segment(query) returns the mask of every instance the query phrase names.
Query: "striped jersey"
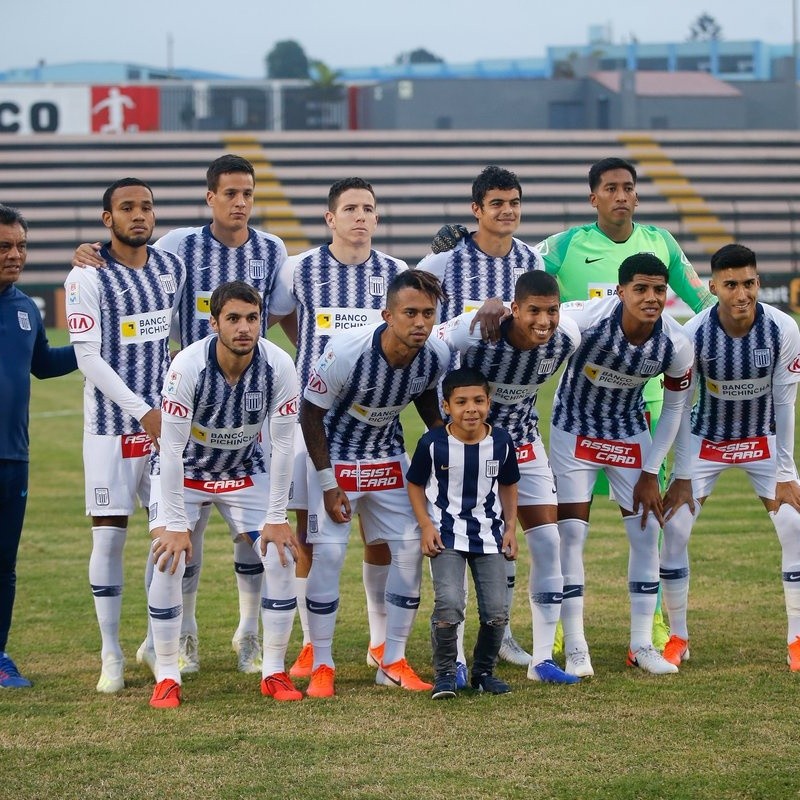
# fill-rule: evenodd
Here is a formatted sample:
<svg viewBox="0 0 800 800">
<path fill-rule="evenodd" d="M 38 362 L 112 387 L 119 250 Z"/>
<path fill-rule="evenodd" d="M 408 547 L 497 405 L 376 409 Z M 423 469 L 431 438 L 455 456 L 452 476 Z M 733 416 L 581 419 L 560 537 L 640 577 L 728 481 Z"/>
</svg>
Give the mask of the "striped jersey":
<svg viewBox="0 0 800 800">
<path fill-rule="evenodd" d="M 429 338 L 410 364 L 401 368 L 390 367 L 379 342 L 387 323 L 368 326 L 333 337 L 311 373 L 304 391 L 304 399 L 327 411 L 324 422 L 331 460 L 348 461 L 396 456 L 404 452 L 403 432 L 399 417 L 402 410 L 424 392 L 435 387 L 446 369 L 450 353 L 446 345 L 437 339 Z"/>
<path fill-rule="evenodd" d="M 688 321 L 684 328 L 695 344 L 695 381 L 698 387 L 698 397 L 692 410 L 691 429 L 694 434 L 713 441 L 723 441 L 775 434 L 775 426 L 772 391 L 774 385 L 800 382 L 800 332 L 796 323 L 790 316 L 767 304 L 757 303 L 754 324 L 745 336 L 737 338 L 728 335 L 720 325 L 718 307 L 712 307 Z"/>
<path fill-rule="evenodd" d="M 555 427 L 574 434 L 609 439 L 626 439 L 647 430 L 642 393 L 646 382 L 663 372 L 668 379 L 688 380 L 693 362 L 693 346 L 680 325 L 668 315 L 662 314 L 647 341 L 640 345 L 630 344 L 622 329 L 622 303 L 617 297 L 575 303 L 572 308 L 562 307 L 562 315 L 571 316 L 577 323 L 581 333 L 581 343 L 569 361 L 557 387 L 553 405 L 552 423 Z"/>
<path fill-rule="evenodd" d="M 187 267 L 186 289 L 179 305 L 179 320 L 180 345 L 184 347 L 212 333 L 210 322 L 210 297 L 215 288 L 225 282 L 240 280 L 254 287 L 262 297 L 264 312 L 262 316 L 262 335 L 266 333 L 268 317 L 266 311 L 278 270 L 288 256 L 283 240 L 270 234 L 250 228 L 248 241 L 238 247 L 230 247 L 223 244 L 212 235 L 210 225 L 200 227 L 174 229 L 156 241 L 156 247 L 179 256 Z"/>
<path fill-rule="evenodd" d="M 416 448 L 406 475 L 409 482 L 424 487 L 431 520 L 439 532 L 445 548 L 474 553 L 497 553 L 501 551 L 504 523 L 497 485 L 509 485 L 519 482 L 520 476 L 513 442 L 508 432 L 491 426 L 486 436 L 479 443 L 467 444 L 449 434 L 450 425 L 427 431 L 421 438 Z"/>
<path fill-rule="evenodd" d="M 504 257 L 489 256 L 478 248 L 471 237 L 459 241 L 454 250 L 428 255 L 416 267 L 432 273 L 440 279 L 446 299 L 440 306 L 438 321 L 447 321 L 463 313 L 478 309 L 489 298 L 498 297 L 506 304 L 510 304 L 514 297 L 514 291 L 517 279 L 526 271 L 542 268 L 542 263 L 537 253 L 530 247 L 518 239 L 513 239 L 510 252 Z"/>
<path fill-rule="evenodd" d="M 406 263 L 373 249 L 368 259 L 361 264 L 351 265 L 342 264 L 333 256 L 327 244 L 289 258 L 280 270 L 269 308 L 269 313 L 276 316 L 284 316 L 298 309 L 298 334 L 296 362 L 300 386 L 304 387 L 308 381 L 310 373 L 330 338 L 344 331 L 381 322 L 381 310 L 385 308 L 387 287 L 398 273 L 408 268 Z"/>
<path fill-rule="evenodd" d="M 161 408 L 165 425 L 172 418 L 178 421 L 189 418 L 191 422 L 189 438 L 183 453 L 184 473 L 186 478 L 202 481 L 231 479 L 269 471 L 259 440 L 259 433 L 265 420 L 275 415 L 296 417 L 297 411 L 297 381 L 293 362 L 290 356 L 274 344 L 261 338 L 253 352 L 253 358 L 234 387 L 229 384 L 219 366 L 216 355 L 217 335 L 212 335 L 190 345 L 175 356 L 163 385 Z"/>
<path fill-rule="evenodd" d="M 581 338 L 577 323 L 563 315 L 551 339 L 545 344 L 526 350 L 518 349 L 508 339 L 514 319 L 508 318 L 501 324 L 499 341 L 493 342 L 482 341 L 479 325 L 471 335 L 469 329 L 476 312 L 469 312 L 437 327 L 433 333 L 447 343 L 450 348 L 460 354 L 461 365 L 478 369 L 489 381 L 491 405 L 487 422 L 500 427 L 509 433 L 517 447 L 539 438 L 538 417 L 535 406 L 539 386 L 554 376 L 559 367 L 577 348 Z"/>
<path fill-rule="evenodd" d="M 182 261 L 172 254 L 147 246 L 148 260 L 142 269 L 131 268 L 118 263 L 111 256 L 106 245 L 99 252 L 107 264 L 100 268 L 73 268 L 65 281 L 67 319 L 71 342 L 100 342 L 100 355 L 131 390 L 153 408 L 160 406 L 160 389 L 169 364 L 168 345 L 172 318 L 184 288 L 185 269 Z M 116 435 L 143 432 L 139 421 L 130 416 L 87 380 L 84 387 L 84 427 L 87 432 L 103 435 Z"/>
</svg>

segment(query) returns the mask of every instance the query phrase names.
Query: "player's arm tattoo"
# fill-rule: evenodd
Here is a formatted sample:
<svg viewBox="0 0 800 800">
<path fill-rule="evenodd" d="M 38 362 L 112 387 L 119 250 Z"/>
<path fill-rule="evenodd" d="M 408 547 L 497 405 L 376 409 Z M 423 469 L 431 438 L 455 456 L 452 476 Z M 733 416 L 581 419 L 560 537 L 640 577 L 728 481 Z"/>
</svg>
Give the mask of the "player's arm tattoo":
<svg viewBox="0 0 800 800">
<path fill-rule="evenodd" d="M 316 470 L 326 469 L 331 467 L 329 450 L 324 425 L 324 420 L 327 410 L 318 406 L 303 397 L 300 410 L 300 423 L 309 456 Z"/>
</svg>

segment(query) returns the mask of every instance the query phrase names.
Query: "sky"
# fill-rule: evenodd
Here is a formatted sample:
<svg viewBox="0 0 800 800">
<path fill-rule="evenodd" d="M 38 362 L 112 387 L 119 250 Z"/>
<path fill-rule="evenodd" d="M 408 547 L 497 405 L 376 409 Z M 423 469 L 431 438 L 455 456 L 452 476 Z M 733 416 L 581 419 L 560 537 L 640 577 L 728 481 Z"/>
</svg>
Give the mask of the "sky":
<svg viewBox="0 0 800 800">
<path fill-rule="evenodd" d="M 617 0 L 613 4 L 589 0 L 546 2 L 539 0 L 505 0 L 496 5 L 485 0 L 371 0 L 295 0 L 291 2 L 256 0 L 235 6 L 204 0 L 140 0 L 130 3 L 101 0 L 36 0 L 4 3 L 0 71 L 33 66 L 41 59 L 51 64 L 81 61 L 123 61 L 158 67 L 195 68 L 248 78 L 264 78 L 264 58 L 278 40 L 297 40 L 310 59 L 320 60 L 333 68 L 389 65 L 401 53 L 423 47 L 451 64 L 487 59 L 543 57 L 548 45 L 585 44 L 590 25 L 609 25 L 613 44 L 636 40 L 647 43 L 687 40 L 691 24 L 705 11 L 721 25 L 724 40 L 759 40 L 771 44 L 792 43 L 792 9 L 800 0 L 701 0 L 649 0 Z"/>
</svg>

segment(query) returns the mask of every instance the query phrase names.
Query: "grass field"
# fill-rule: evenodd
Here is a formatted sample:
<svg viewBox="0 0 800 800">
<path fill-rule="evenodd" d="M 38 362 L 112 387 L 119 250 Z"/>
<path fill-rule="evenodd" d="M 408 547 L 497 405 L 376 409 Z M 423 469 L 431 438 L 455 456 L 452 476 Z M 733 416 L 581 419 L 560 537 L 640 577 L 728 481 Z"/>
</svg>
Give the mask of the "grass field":
<svg viewBox="0 0 800 800">
<path fill-rule="evenodd" d="M 238 614 L 229 540 L 217 517 L 208 535 L 199 604 L 202 672 L 185 680 L 185 705 L 171 713 L 148 708 L 152 677 L 133 658 L 146 626 L 143 567 L 148 542 L 144 512 L 129 527 L 122 634 L 127 659 L 126 690 L 115 696 L 98 695 L 94 688 L 99 672 L 99 639 L 87 577 L 91 533 L 83 512 L 81 448 L 81 378 L 77 374 L 34 385 L 31 411 L 32 462 L 29 506 L 18 569 L 18 598 L 9 649 L 35 688 L 0 692 L 0 800 L 51 798 L 437 798 L 770 798 L 800 796 L 796 710 L 800 676 L 790 674 L 785 662 L 785 621 L 778 545 L 768 518 L 746 482 L 734 475 L 724 477 L 698 522 L 692 544 L 692 658 L 677 676 L 654 678 L 625 668 L 628 615 L 625 573 L 627 547 L 616 509 L 606 500 L 597 500 L 587 551 L 587 630 L 597 677 L 572 688 L 528 683 L 523 668 L 500 665 L 497 671 L 513 685 L 514 693 L 497 698 L 465 694 L 448 703 L 376 686 L 364 659 L 367 641 L 359 548 L 354 538 L 346 563 L 335 646 L 338 696 L 332 699 L 281 704 L 261 698 L 258 677 L 239 674 L 230 642 Z M 432 589 L 425 573 L 422 604 L 409 649 L 410 661 L 430 677 L 430 651 L 427 634 Z M 523 543 L 513 617 L 517 638 L 530 646 L 530 616 L 526 595 L 528 555 Z M 415 443 L 420 427 L 409 417 L 407 439 Z M 290 661 L 299 649 L 299 624 L 289 650 Z M 547 409 L 550 395 L 545 391 L 539 405 Z"/>
</svg>

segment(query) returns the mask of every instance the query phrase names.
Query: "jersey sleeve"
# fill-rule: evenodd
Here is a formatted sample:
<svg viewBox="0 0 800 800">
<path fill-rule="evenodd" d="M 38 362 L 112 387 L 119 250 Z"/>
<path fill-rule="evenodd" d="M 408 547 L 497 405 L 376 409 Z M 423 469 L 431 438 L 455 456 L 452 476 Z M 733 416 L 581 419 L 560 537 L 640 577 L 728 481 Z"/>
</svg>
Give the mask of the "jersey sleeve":
<svg viewBox="0 0 800 800">
<path fill-rule="evenodd" d="M 472 346 L 481 341 L 479 324 L 475 329 L 474 334 L 470 334 L 470 326 L 476 315 L 478 310 L 462 314 L 448 321 L 437 326 L 435 333 L 431 335 L 444 342 L 450 350 L 464 354 Z"/>
<path fill-rule="evenodd" d="M 452 254 L 465 246 L 462 239 L 453 250 L 435 254 L 431 253 L 426 256 L 418 263 L 417 268 L 435 275 L 440 281 L 443 279 L 447 265 Z"/>
<path fill-rule="evenodd" d="M 157 248 L 168 252 L 178 256 L 179 245 L 189 236 L 203 231 L 201 227 L 182 227 L 170 231 L 162 236 L 152 245 Z"/>
<path fill-rule="evenodd" d="M 510 485 L 520 482 L 520 474 L 514 446 L 510 436 L 504 431 L 503 433 L 506 440 L 506 456 L 503 462 L 500 466 L 498 477 L 498 482 L 503 485 Z"/>
<path fill-rule="evenodd" d="M 800 382 L 800 330 L 794 319 L 786 314 L 779 312 L 774 315 L 780 327 L 780 351 L 777 364 L 773 376 L 773 385 L 785 385 Z"/>
<path fill-rule="evenodd" d="M 430 477 L 432 471 L 433 465 L 431 454 L 431 445 L 429 433 L 421 437 L 416 447 L 406 474 L 407 480 L 411 483 L 420 486 L 426 486 Z"/>
<path fill-rule="evenodd" d="M 332 338 L 328 343 L 319 359 L 310 372 L 308 382 L 304 389 L 303 398 L 321 408 L 328 410 L 334 405 L 335 401 L 344 388 L 351 370 L 350 358 L 347 353 L 336 348 L 337 340 Z"/>
<path fill-rule="evenodd" d="M 90 267 L 72 269 L 65 282 L 65 296 L 67 324 L 71 342 L 95 342 L 100 343 L 102 339 L 101 316 L 101 310 L 96 268 Z"/>
<path fill-rule="evenodd" d="M 577 228 L 572 228 L 552 235 L 539 242 L 534 248 L 540 259 L 546 272 L 553 275 L 558 274 L 564 262 L 571 240 Z"/>
<path fill-rule="evenodd" d="M 693 342 L 678 323 L 668 316 L 661 317 L 667 327 L 674 346 L 672 357 L 669 363 L 664 365 L 664 388 L 673 391 L 685 391 L 690 389 L 691 383 L 692 368 L 694 364 L 694 346 Z"/>
<path fill-rule="evenodd" d="M 697 274 L 693 266 L 672 235 L 667 231 L 661 228 L 657 228 L 666 245 L 669 256 L 668 266 L 669 277 L 668 282 L 670 287 L 680 299 L 684 301 L 695 313 L 713 305 L 716 301 Z"/>
<path fill-rule="evenodd" d="M 277 272 L 269 300 L 269 306 L 267 310 L 270 316 L 283 317 L 294 311 L 297 306 L 297 302 L 294 292 L 294 275 L 300 260 L 302 256 L 295 256 L 287 257 L 283 262 Z"/>
</svg>

